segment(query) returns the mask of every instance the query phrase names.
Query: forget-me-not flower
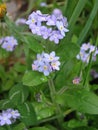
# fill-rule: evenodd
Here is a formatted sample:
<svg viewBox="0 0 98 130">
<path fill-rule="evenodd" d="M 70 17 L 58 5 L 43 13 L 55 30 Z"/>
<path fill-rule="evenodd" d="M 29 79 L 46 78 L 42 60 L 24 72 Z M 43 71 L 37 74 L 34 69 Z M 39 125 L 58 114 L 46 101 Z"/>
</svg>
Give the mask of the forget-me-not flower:
<svg viewBox="0 0 98 130">
<path fill-rule="evenodd" d="M 58 44 L 60 39 L 63 39 L 63 35 L 61 35 L 61 33 L 59 31 L 55 30 L 54 32 L 53 30 L 49 38 L 50 41 L 54 41 L 56 45 L 57 44 Z"/>
<path fill-rule="evenodd" d="M 92 45 L 89 43 L 83 43 L 85 44 L 81 44 L 83 45 L 81 46 L 79 54 L 76 56 L 76 58 L 86 63 L 89 63 L 91 52 L 92 54 L 92 61 L 95 61 L 96 60 L 96 56 L 98 53 L 98 48 L 97 50 L 96 46 Z"/>
<path fill-rule="evenodd" d="M 56 24 L 57 27 L 60 31 L 63 36 L 65 36 L 65 33 L 69 31 L 70 30 L 66 29 L 66 26 L 65 28 L 62 21 L 57 21 Z"/>
<path fill-rule="evenodd" d="M 10 109 L 6 109 L 8 110 L 3 110 L 0 114 L 0 126 L 9 125 L 10 125 L 16 121 L 16 119 L 20 118 L 20 112 L 19 114 L 18 110 Z"/>
<path fill-rule="evenodd" d="M 45 39 L 50 39 L 48 40 L 55 42 L 53 43 L 58 44 L 61 38 L 62 39 L 63 39 L 66 33 L 66 32 L 70 31 L 67 29 L 68 25 L 67 18 L 63 16 L 61 11 L 58 9 L 54 9 L 51 15 L 47 14 L 42 14 L 40 10 L 38 10 L 30 14 L 27 21 L 26 22 L 27 25 L 29 25 L 29 27 L 32 33 L 38 35 L 42 36 Z"/>
<path fill-rule="evenodd" d="M 41 72 L 46 76 L 48 76 L 52 71 L 59 70 L 60 69 L 59 65 L 60 67 L 59 57 L 55 55 L 55 52 L 54 51 L 50 53 L 50 54 L 42 52 L 44 53 L 40 54 L 37 54 L 37 59 L 35 60 L 34 61 L 32 65 L 32 70 Z"/>
<path fill-rule="evenodd" d="M 16 45 L 18 45 L 18 43 L 16 39 L 12 36 L 8 36 L 1 39 L 1 47 L 6 50 L 9 51 L 13 51 Z"/>
<path fill-rule="evenodd" d="M 0 114 L 0 126 L 7 125 L 8 125 L 12 124 L 10 119 L 11 117 L 11 115 L 5 112 L 4 112 Z"/>
</svg>

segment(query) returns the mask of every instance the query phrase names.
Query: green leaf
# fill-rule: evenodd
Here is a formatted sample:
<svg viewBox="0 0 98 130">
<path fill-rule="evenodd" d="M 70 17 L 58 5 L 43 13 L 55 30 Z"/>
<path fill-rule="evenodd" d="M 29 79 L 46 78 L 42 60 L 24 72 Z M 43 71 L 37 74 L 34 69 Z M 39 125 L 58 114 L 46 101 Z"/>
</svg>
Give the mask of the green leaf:
<svg viewBox="0 0 98 130">
<path fill-rule="evenodd" d="M 31 103 L 27 103 L 25 102 L 24 104 L 20 105 L 17 107 L 21 115 L 21 119 L 20 120 L 27 126 L 35 125 L 37 123 L 37 119 L 35 111 Z"/>
<path fill-rule="evenodd" d="M 28 88 L 27 87 L 22 85 L 23 84 L 17 84 L 17 85 L 12 87 L 12 88 L 9 92 L 9 98 L 12 103 L 16 105 L 19 104 L 23 103 L 27 98 L 29 94 Z"/>
<path fill-rule="evenodd" d="M 44 74 L 34 71 L 30 71 L 26 72 L 23 78 L 23 80 L 22 80 L 24 85 L 31 86 L 36 86 L 41 84 L 47 82 L 47 77 L 43 75 Z"/>
<path fill-rule="evenodd" d="M 13 108 L 14 106 L 10 100 L 8 99 L 2 99 L 4 100 L 0 100 L 0 110 L 6 109 L 9 108 Z"/>
<path fill-rule="evenodd" d="M 14 68 L 17 72 L 22 72 L 20 73 L 25 72 L 26 68 L 26 66 L 22 64 L 18 63 L 15 63 Z"/>
<path fill-rule="evenodd" d="M 3 66 L 1 64 L 0 67 L 0 77 L 3 81 L 6 77 L 6 74 Z"/>
<path fill-rule="evenodd" d="M 73 119 L 69 121 L 68 124 L 69 129 L 70 128 L 74 128 L 84 126 L 88 125 L 86 124 L 88 123 L 84 120 L 79 120 Z"/>
<path fill-rule="evenodd" d="M 5 49 L 1 48 L 0 49 L 0 60 L 3 59 L 7 58 L 9 55 L 9 51 L 8 53 Z"/>
<path fill-rule="evenodd" d="M 3 84 L 2 87 L 2 91 L 6 91 L 10 89 L 14 84 L 14 81 L 12 79 L 8 79 L 10 80 L 6 80 Z"/>
<path fill-rule="evenodd" d="M 60 56 L 60 60 L 65 62 L 69 60 L 70 58 L 70 60 L 75 57 L 76 57 L 77 53 L 78 55 L 79 50 L 79 46 L 76 44 L 69 41 L 68 42 L 64 42 L 62 39 L 62 42 L 58 48 L 57 51 L 57 55 Z"/>
<path fill-rule="evenodd" d="M 35 127 L 28 130 L 51 130 L 45 127 Z"/>
<path fill-rule="evenodd" d="M 37 117 L 38 120 L 42 120 L 41 119 L 49 117 L 53 115 L 54 114 L 54 110 L 55 110 L 54 106 L 50 105 L 51 106 L 47 105 L 49 103 L 48 99 L 47 102 L 43 101 L 39 102 L 33 102 L 32 104 L 35 109 Z"/>
<path fill-rule="evenodd" d="M 28 35 L 29 36 L 25 36 L 24 39 L 30 49 L 37 53 L 41 53 L 43 50 L 43 48 L 40 42 L 41 41 L 39 41 L 32 36 Z"/>
<path fill-rule="evenodd" d="M 42 109 L 38 112 L 38 119 L 41 119 L 49 117 L 53 115 L 54 113 L 54 109 L 50 107 L 50 108 L 47 107 Z"/>
<path fill-rule="evenodd" d="M 73 35 L 72 38 L 72 43 L 76 43 L 78 39 L 79 38 L 75 35 Z"/>
<path fill-rule="evenodd" d="M 21 123 L 17 125 L 12 129 L 15 130 L 24 130 L 26 127 L 24 123 Z"/>
<path fill-rule="evenodd" d="M 16 23 L 11 20 L 6 16 L 5 18 L 4 18 L 10 33 L 14 35 L 13 36 L 17 38 L 19 40 L 23 41 L 23 37 L 21 33 L 22 31 L 22 29 L 18 26 L 15 24 Z"/>
<path fill-rule="evenodd" d="M 0 130 L 6 130 L 6 129 L 0 126 Z"/>
<path fill-rule="evenodd" d="M 73 59 L 70 60 L 69 58 L 69 61 L 68 61 L 64 64 L 63 65 L 59 72 L 58 72 L 56 77 L 55 80 L 55 84 L 57 89 L 61 89 L 61 87 L 65 86 L 69 87 L 66 85 L 69 84 L 69 83 L 73 85 L 72 82 L 73 79 L 76 75 L 77 77 L 81 66 L 81 62 L 77 62 L 77 59 L 73 58 Z"/>
<path fill-rule="evenodd" d="M 58 129 L 50 124 L 46 124 L 45 126 L 51 130 L 56 130 Z"/>
<path fill-rule="evenodd" d="M 66 93 L 61 94 L 63 95 L 58 95 L 56 99 L 59 104 L 66 105 L 68 108 L 68 106 L 72 108 L 73 109 L 77 110 L 84 113 L 93 114 L 98 114 L 98 96 L 97 96 L 93 93 L 89 91 L 84 90 L 86 89 L 80 90 L 78 90 L 74 89 L 76 90 L 71 91 L 73 90 L 66 91 Z"/>
<path fill-rule="evenodd" d="M 74 130 L 98 130 L 98 129 L 97 129 L 93 127 L 78 127 L 80 128 L 71 129 Z"/>
</svg>

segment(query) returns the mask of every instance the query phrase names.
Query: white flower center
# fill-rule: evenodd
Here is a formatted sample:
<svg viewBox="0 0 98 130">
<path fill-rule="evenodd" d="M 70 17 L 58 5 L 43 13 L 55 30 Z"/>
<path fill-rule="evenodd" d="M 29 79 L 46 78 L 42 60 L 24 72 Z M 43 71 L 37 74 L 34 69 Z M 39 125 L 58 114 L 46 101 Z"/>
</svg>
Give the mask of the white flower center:
<svg viewBox="0 0 98 130">
<path fill-rule="evenodd" d="M 13 115 L 16 113 L 14 111 L 10 113 Z"/>
<path fill-rule="evenodd" d="M 60 26 L 60 30 L 63 30 L 64 27 L 62 26 Z"/>
</svg>

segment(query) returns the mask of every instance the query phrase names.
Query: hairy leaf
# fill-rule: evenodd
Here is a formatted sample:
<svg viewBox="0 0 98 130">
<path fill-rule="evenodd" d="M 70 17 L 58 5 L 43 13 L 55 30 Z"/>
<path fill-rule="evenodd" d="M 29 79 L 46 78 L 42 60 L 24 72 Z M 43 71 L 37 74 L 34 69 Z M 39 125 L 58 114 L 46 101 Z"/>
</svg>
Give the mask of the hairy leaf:
<svg viewBox="0 0 98 130">
<path fill-rule="evenodd" d="M 37 123 L 37 119 L 35 111 L 31 103 L 29 103 L 25 102 L 24 104 L 20 105 L 17 107 L 21 115 L 21 119 L 20 119 L 25 125 L 26 123 L 26 127 L 27 126 L 35 125 Z"/>
<path fill-rule="evenodd" d="M 36 86 L 41 84 L 45 82 L 47 82 L 47 77 L 45 76 L 41 73 L 34 71 L 29 71 L 27 72 L 26 72 L 23 78 L 23 80 L 22 80 L 24 85 L 31 86 Z"/>
<path fill-rule="evenodd" d="M 64 104 L 70 107 L 75 110 L 77 110 L 84 113 L 94 114 L 98 114 L 98 96 L 97 96 L 93 93 L 89 91 L 87 91 L 84 89 L 82 90 L 77 90 L 71 91 L 73 90 L 67 91 L 63 94 L 58 96 L 57 97 L 57 102 L 64 105 Z"/>
</svg>

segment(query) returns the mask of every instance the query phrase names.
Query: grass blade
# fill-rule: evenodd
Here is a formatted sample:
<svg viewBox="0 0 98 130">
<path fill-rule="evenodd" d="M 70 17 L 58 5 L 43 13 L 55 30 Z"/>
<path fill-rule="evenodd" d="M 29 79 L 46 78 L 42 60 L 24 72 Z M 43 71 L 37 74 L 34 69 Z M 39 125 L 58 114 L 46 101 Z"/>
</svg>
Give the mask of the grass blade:
<svg viewBox="0 0 98 130">
<path fill-rule="evenodd" d="M 96 0 L 93 8 L 89 18 L 85 26 L 80 34 L 79 38 L 77 43 L 80 44 L 82 44 L 83 41 L 91 26 L 96 15 L 98 10 L 98 0 Z"/>
<path fill-rule="evenodd" d="M 83 9 L 87 1 L 88 0 L 79 0 L 79 1 L 70 19 L 69 24 L 69 28 L 71 31 L 74 26 L 75 22 L 76 22 L 78 17 Z M 98 1 L 98 0 L 97 0 L 97 1 Z"/>
</svg>

